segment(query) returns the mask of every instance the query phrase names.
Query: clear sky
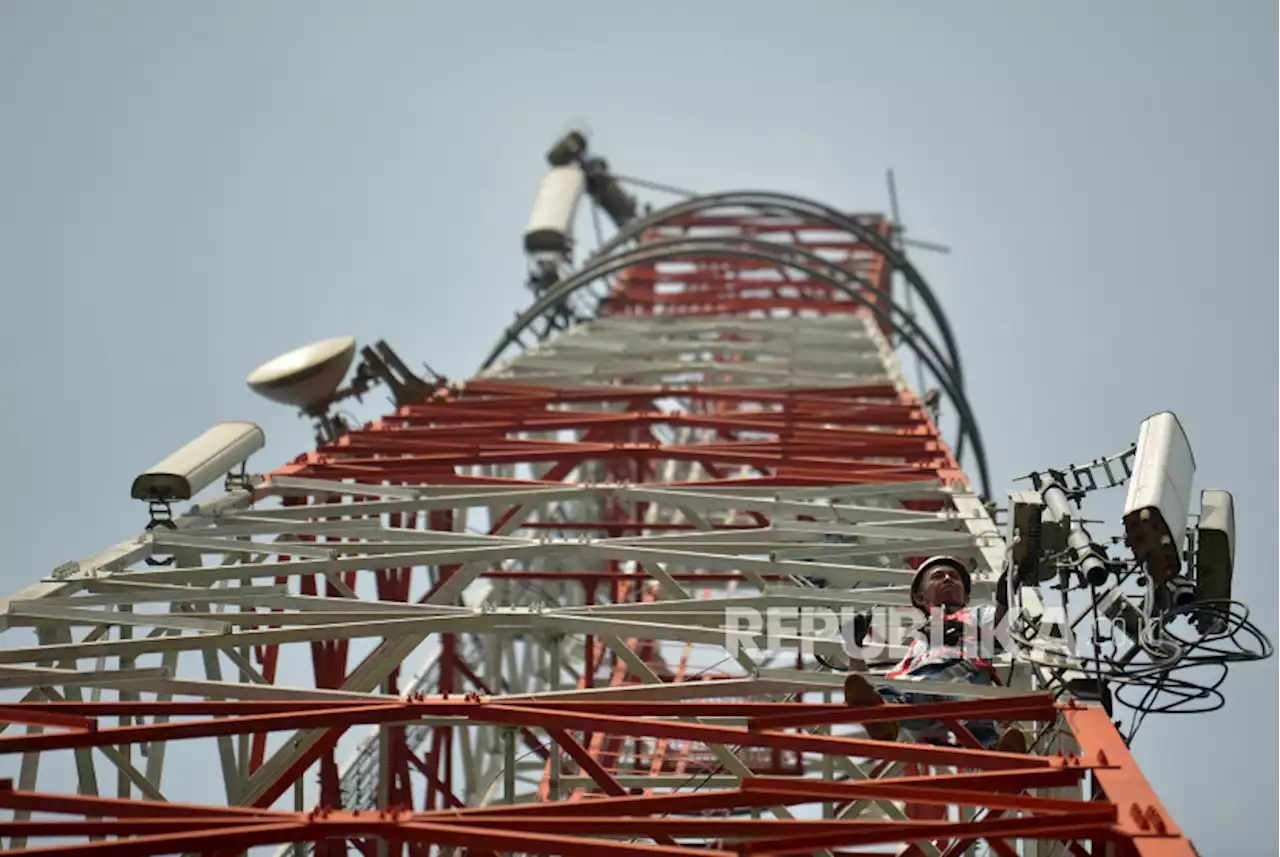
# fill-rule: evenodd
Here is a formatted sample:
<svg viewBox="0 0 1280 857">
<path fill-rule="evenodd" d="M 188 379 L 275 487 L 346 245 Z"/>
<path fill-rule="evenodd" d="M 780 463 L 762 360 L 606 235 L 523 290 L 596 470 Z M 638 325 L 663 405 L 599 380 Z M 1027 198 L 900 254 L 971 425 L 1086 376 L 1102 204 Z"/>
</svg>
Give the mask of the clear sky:
<svg viewBox="0 0 1280 857">
<path fill-rule="evenodd" d="M 1253 604 L 1259 623 L 1276 638 L 1276 416 L 1277 220 L 1271 182 L 1277 180 L 1276 5 L 1262 2 L 888 3 L 830 2 L 564 3 L 7 2 L 0 6 L 0 279 L 5 293 L 2 439 L 8 554 L 0 584 L 14 591 L 68 559 L 83 557 L 138 532 L 146 513 L 126 496 L 131 477 L 219 419 L 253 419 L 265 428 L 270 446 L 254 463 L 265 470 L 307 447 L 310 429 L 286 410 L 252 397 L 242 379 L 260 360 L 312 339 L 345 333 L 388 340 L 405 357 L 465 377 L 526 298 L 520 240 L 550 140 L 580 118 L 619 171 L 702 190 L 747 188 L 787 190 L 860 211 L 884 206 L 883 169 L 894 166 L 911 235 L 953 245 L 954 255 L 918 257 L 954 322 L 1000 490 L 1027 471 L 1119 451 L 1150 412 L 1175 409 L 1197 450 L 1199 485 L 1235 491 L 1239 532 L 1236 594 Z M 1205 854 L 1273 854 L 1277 797 L 1277 662 L 1234 671 L 1223 712 L 1147 720 L 1136 751 L 1159 793 Z"/>
</svg>

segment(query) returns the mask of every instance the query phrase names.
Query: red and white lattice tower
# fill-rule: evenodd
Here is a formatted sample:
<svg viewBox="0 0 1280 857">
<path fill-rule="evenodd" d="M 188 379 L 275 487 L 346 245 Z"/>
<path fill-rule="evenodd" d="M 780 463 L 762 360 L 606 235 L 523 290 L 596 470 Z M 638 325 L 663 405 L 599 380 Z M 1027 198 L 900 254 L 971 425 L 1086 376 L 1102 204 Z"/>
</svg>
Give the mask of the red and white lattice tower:
<svg viewBox="0 0 1280 857">
<path fill-rule="evenodd" d="M 983 842 L 996 854 L 1193 855 L 1102 709 L 1039 693 L 1032 667 L 1002 661 L 1003 686 L 956 686 L 952 703 L 858 710 L 842 703 L 843 676 L 823 666 L 844 657 L 838 629 L 795 624 L 790 654 L 764 656 L 725 631 L 773 609 L 903 606 L 914 563 L 944 552 L 973 562 L 975 597 L 989 597 L 1007 549 L 983 501 L 939 433 L 932 405 L 904 381 L 895 353 L 913 350 L 929 364 L 977 462 L 983 459 L 950 334 L 930 338 L 900 310 L 903 288 L 925 289 L 884 217 L 843 213 L 804 199 L 760 192 L 699 197 L 639 217 L 601 161 L 559 158 L 537 216 L 552 223 L 585 193 L 620 225 L 615 237 L 574 271 L 554 230 L 530 231 L 537 295 L 476 376 L 458 384 L 399 377 L 396 411 L 364 427 L 347 426 L 316 407 L 323 443 L 267 476 L 230 479 L 222 496 L 161 521 L 138 538 L 58 572 L 3 602 L 5 627 L 37 632 L 0 649 L 0 683 L 30 692 L 1 710 L 2 834 L 16 854 L 234 854 L 261 847 L 286 853 L 651 855 L 963 853 Z M 954 745 L 871 741 L 859 723 L 932 714 L 953 724 Z M 1019 726 L 1032 744 L 1027 754 L 981 750 L 961 723 L 976 716 Z M 366 386 L 403 368 L 387 348 L 367 350 L 358 381 Z M 331 342 L 327 366 L 336 389 L 352 353 Z M 223 443 L 256 445 L 250 431 Z M 803 640 L 820 658 L 794 652 Z"/>
</svg>

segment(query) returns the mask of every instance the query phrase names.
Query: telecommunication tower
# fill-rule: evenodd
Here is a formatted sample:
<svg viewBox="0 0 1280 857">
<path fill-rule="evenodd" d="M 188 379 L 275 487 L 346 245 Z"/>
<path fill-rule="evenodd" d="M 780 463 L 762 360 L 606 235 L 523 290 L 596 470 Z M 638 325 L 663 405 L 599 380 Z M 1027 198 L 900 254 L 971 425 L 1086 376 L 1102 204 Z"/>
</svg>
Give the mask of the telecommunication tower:
<svg viewBox="0 0 1280 857">
<path fill-rule="evenodd" d="M 0 806 L 12 812 L 0 829 L 13 853 L 101 855 L 270 853 L 664 855 L 884 854 L 1189 855 L 1196 853 L 1137 766 L 1113 718 L 1127 706 L 1135 723 L 1179 689 L 1190 706 L 1213 695 L 1176 673 L 1271 655 L 1231 598 L 1235 517 L 1227 491 L 1194 492 L 1195 458 L 1173 414 L 1155 414 L 1118 455 L 1033 474 L 1028 488 L 996 501 L 956 342 L 937 297 L 907 257 L 898 218 L 850 212 L 786 193 L 730 192 L 642 206 L 581 133 L 570 133 L 552 149 L 524 242 L 533 301 L 504 331 L 477 374 L 459 382 L 411 370 L 388 344 L 330 338 L 267 361 L 248 377 L 253 390 L 314 420 L 317 448 L 262 476 L 245 464 L 265 441 L 254 423 L 223 422 L 137 478 L 130 493 L 149 509 L 144 534 L 54 573 L 4 601 L 0 680 L 21 698 L 0 708 Z M 968 564 L 975 598 L 1008 597 L 1010 642 L 995 660 L 998 685 L 882 682 L 944 693 L 951 702 L 853 708 L 842 698 L 846 670 L 882 675 L 904 652 L 893 644 L 867 664 L 849 659 L 848 615 L 909 606 L 913 567 L 940 553 Z M 1100 546 L 1079 512 L 1091 491 L 1127 485 L 1122 550 Z M 867 725 L 928 716 L 948 724 L 949 741 L 872 740 Z M 983 749 L 964 724 L 984 718 L 1022 731 L 1027 752 Z M 393 395 L 395 411 L 363 426 L 337 408 L 380 385 Z M 612 228 L 589 255 L 579 252 L 573 229 L 583 202 Z M 927 369 L 935 389 L 912 389 L 898 356 Z M 186 804 L 166 792 L 198 779 L 208 799 Z M 191 744 L 208 744 L 208 767 L 175 762 Z M 943 411 L 958 429 L 949 442 L 938 429 Z M 211 487 L 215 499 L 178 508 Z"/>
</svg>

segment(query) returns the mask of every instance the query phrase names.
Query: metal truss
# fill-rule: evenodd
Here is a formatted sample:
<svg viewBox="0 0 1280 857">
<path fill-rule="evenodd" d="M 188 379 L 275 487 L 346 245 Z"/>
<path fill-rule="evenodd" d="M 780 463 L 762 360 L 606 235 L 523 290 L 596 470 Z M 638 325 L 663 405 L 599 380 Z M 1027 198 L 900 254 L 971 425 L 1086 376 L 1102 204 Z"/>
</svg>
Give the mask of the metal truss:
<svg viewBox="0 0 1280 857">
<path fill-rule="evenodd" d="M 16 854 L 49 837 L 55 854 L 232 853 L 269 844 L 323 854 L 529 853 L 548 854 L 867 854 L 853 849 L 894 845 L 911 854 L 958 855 L 981 840 L 997 853 L 1170 855 L 1191 854 L 1102 712 L 1038 695 L 1027 663 L 1004 661 L 1005 687 L 912 684 L 956 700 L 923 707 L 851 708 L 842 702 L 843 675 L 822 665 L 844 657 L 839 628 L 806 626 L 742 647 L 732 612 L 906 604 L 913 563 L 944 551 L 973 561 L 975 598 L 990 595 L 1006 546 L 920 399 L 903 380 L 884 326 L 863 304 L 817 282 L 769 281 L 753 262 L 638 262 L 619 274 L 599 317 L 572 327 L 226 495 L 1 601 L 0 683 L 27 695 L 0 710 L 0 763 L 13 779 L 0 793 L 13 818 L 0 826 Z M 871 741 L 860 724 L 929 715 L 951 723 L 955 746 Z M 816 248 L 887 294 L 892 273 L 874 247 L 851 237 Z M 1021 725 L 1034 740 L 1029 755 L 981 750 L 962 723 L 977 716 Z M 683 212 L 664 231 L 697 229 L 698 216 Z M 744 231 L 743 222 L 707 217 L 704 227 Z M 200 763 L 182 748 L 204 742 L 213 754 Z M 885 223 L 862 217 L 859 227 L 887 232 Z M 115 796 L 98 779 L 114 768 Z"/>
</svg>

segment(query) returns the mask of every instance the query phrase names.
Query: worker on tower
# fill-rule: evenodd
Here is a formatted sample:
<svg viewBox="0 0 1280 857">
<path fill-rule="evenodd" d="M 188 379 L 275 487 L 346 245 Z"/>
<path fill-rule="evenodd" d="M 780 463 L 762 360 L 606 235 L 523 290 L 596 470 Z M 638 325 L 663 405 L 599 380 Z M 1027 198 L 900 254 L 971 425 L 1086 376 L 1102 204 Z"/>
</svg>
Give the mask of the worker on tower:
<svg viewBox="0 0 1280 857">
<path fill-rule="evenodd" d="M 994 603 L 970 607 L 971 579 L 967 565 L 951 555 L 927 559 L 917 570 L 910 591 L 912 604 L 925 614 L 926 621 L 916 629 L 904 658 L 884 677 L 890 679 L 994 685 L 999 683 L 988 657 L 994 653 L 995 631 L 1007 612 L 1007 591 L 1004 574 L 997 585 Z M 944 701 L 940 695 L 902 691 L 890 685 L 873 686 L 864 676 L 854 671 L 845 682 L 846 703 L 855 706 L 879 706 L 887 702 L 917 704 Z M 1025 736 L 1014 727 L 1001 734 L 992 721 L 967 721 L 964 726 L 984 747 L 1009 752 L 1026 752 Z M 947 743 L 949 728 L 940 721 L 918 720 L 902 722 L 902 729 L 922 743 Z M 866 723 L 867 734 L 875 740 L 896 740 L 899 729 L 897 722 Z M 859 651 L 870 628 L 870 614 L 860 614 L 854 621 L 852 650 Z"/>
</svg>

